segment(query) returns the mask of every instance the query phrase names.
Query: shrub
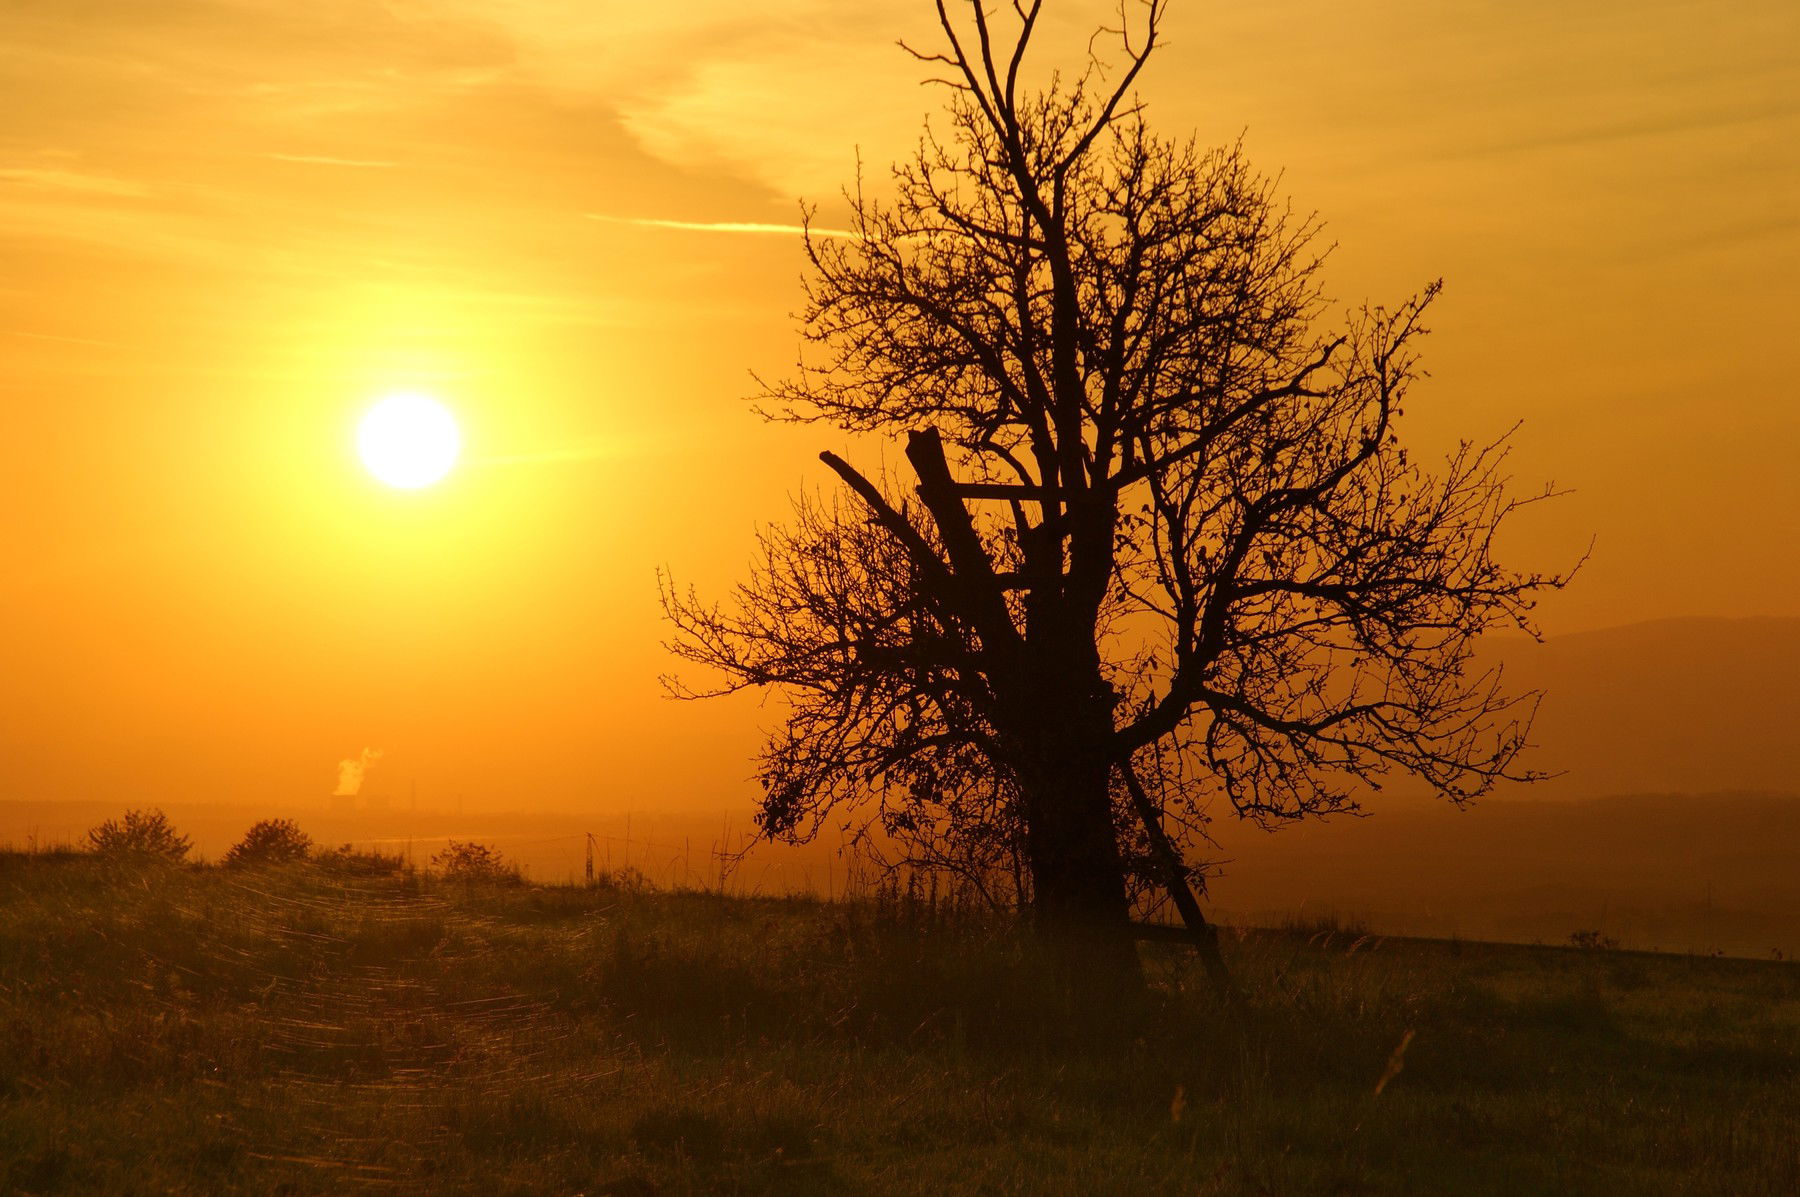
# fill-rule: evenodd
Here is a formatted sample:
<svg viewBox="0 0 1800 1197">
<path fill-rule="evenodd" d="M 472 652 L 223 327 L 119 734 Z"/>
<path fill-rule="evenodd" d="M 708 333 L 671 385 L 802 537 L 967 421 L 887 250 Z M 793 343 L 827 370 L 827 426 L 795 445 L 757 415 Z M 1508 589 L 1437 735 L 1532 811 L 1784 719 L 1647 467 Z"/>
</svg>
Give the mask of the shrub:
<svg viewBox="0 0 1800 1197">
<path fill-rule="evenodd" d="M 373 849 L 358 849 L 347 842 L 342 847 L 322 850 L 314 858 L 315 862 L 327 871 L 343 875 L 361 877 L 389 876 L 406 871 L 407 865 L 403 856 L 385 854 Z"/>
<path fill-rule="evenodd" d="M 313 847 L 312 839 L 290 819 L 269 819 L 259 821 L 251 826 L 242 840 L 228 851 L 223 862 L 228 867 L 285 863 L 305 859 Z"/>
<path fill-rule="evenodd" d="M 175 862 L 184 859 L 191 846 L 191 840 L 175 831 L 165 814 L 159 809 L 127 811 L 122 821 L 109 819 L 87 832 L 86 839 L 93 852 L 109 857 L 157 859 Z"/>
<path fill-rule="evenodd" d="M 645 894 L 655 892 L 656 887 L 640 869 L 633 865 L 625 865 L 617 869 L 602 870 L 594 882 L 598 887 L 614 889 L 629 894 Z"/>
<path fill-rule="evenodd" d="M 500 853 L 490 845 L 450 840 L 446 843 L 446 847 L 432 857 L 432 863 L 447 879 L 496 883 L 518 883 L 521 879 L 518 867 L 506 863 Z"/>
<path fill-rule="evenodd" d="M 1597 930 L 1576 930 L 1569 937 L 1569 944 L 1576 949 L 1590 951 L 1610 951 L 1618 948 L 1620 941 Z"/>
</svg>

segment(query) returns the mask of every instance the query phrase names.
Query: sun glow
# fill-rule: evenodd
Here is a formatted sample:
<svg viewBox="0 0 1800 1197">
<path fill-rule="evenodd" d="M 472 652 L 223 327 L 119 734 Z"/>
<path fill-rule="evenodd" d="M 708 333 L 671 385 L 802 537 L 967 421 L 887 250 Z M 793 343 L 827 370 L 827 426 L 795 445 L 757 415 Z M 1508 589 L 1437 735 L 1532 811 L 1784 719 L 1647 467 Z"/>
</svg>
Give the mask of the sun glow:
<svg viewBox="0 0 1800 1197">
<path fill-rule="evenodd" d="M 404 489 L 418 489 L 440 481 L 454 465 L 461 451 L 461 431 L 448 409 L 436 399 L 417 393 L 402 393 L 384 398 L 368 411 L 359 424 L 356 438 L 359 457 L 372 475 L 389 486 Z"/>
</svg>

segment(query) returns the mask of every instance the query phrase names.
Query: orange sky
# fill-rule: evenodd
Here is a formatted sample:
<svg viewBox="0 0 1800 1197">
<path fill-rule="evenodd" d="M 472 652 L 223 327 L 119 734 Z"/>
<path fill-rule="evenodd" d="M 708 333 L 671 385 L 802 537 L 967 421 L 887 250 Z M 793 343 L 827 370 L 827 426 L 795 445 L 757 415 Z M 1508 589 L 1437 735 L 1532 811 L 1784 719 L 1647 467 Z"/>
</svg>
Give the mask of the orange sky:
<svg viewBox="0 0 1800 1197">
<path fill-rule="evenodd" d="M 776 373 L 792 358 L 800 256 L 790 225 L 801 195 L 827 201 L 861 156 L 876 167 L 903 153 L 936 97 L 892 39 L 930 37 L 922 1 L 566 5 L 545 0 L 8 0 L 0 9 L 0 698 L 0 798 L 322 800 L 342 756 L 384 748 L 370 787 L 473 807 L 708 806 L 745 801 L 758 715 L 753 703 L 697 708 L 660 699 L 655 567 L 717 588 L 750 560 L 754 524 L 781 517 L 793 489 L 823 483 L 823 433 L 763 426 L 742 401 L 751 368 Z M 1410 420 L 1417 445 L 1497 433 L 1518 418 L 1517 477 L 1578 488 L 1512 537 L 1520 564 L 1560 566 L 1596 535 L 1592 565 L 1544 610 L 1552 634 L 1675 614 L 1800 615 L 1800 408 L 1786 351 L 1800 322 L 1800 8 L 1788 0 L 1707 3 L 1177 3 L 1144 89 L 1161 131 L 1236 136 L 1341 243 L 1328 275 L 1339 297 L 1392 299 L 1440 274 L 1449 280 Z M 383 489 L 353 460 L 352 421 L 376 396 L 404 388 L 439 394 L 462 419 L 468 458 L 446 484 L 413 494 Z M 1069 47 L 1104 5 L 1064 3 L 1052 40 Z"/>
</svg>

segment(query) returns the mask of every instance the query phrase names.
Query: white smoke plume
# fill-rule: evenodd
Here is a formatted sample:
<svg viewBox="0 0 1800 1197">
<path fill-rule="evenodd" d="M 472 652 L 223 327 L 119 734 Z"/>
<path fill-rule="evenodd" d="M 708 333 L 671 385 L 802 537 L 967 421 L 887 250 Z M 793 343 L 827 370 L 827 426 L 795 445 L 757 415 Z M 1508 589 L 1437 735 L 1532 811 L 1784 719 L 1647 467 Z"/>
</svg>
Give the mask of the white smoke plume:
<svg viewBox="0 0 1800 1197">
<path fill-rule="evenodd" d="M 379 762 L 383 754 L 381 749 L 364 748 L 359 757 L 340 760 L 338 767 L 338 782 L 333 796 L 355 796 L 359 793 L 365 778 L 366 772 Z"/>
</svg>

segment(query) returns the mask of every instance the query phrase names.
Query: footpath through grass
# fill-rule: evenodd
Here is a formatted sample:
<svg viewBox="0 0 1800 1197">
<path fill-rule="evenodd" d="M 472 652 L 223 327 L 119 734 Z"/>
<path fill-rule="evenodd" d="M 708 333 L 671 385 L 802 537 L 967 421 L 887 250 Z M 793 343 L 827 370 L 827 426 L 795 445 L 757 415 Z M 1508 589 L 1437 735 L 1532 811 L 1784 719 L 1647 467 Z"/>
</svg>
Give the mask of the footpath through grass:
<svg viewBox="0 0 1800 1197">
<path fill-rule="evenodd" d="M 315 1192 L 362 1188 L 441 1193 L 1605 1193 L 1800 1193 L 1800 968 L 1787 964 L 1266 932 L 1226 938 L 1249 1008 L 1226 1019 L 1181 948 L 1146 949 L 1160 1004 L 1143 1037 L 1119 1046 L 1073 1034 L 1045 1014 L 1046 975 L 1027 943 L 1003 925 L 909 909 L 574 888 L 469 885 L 314 863 L 264 871 L 120 866 L 64 855 L 0 855 L 0 1192 Z M 1407 1031 L 1413 1035 L 1383 1093 L 1374 1091 Z"/>
</svg>

